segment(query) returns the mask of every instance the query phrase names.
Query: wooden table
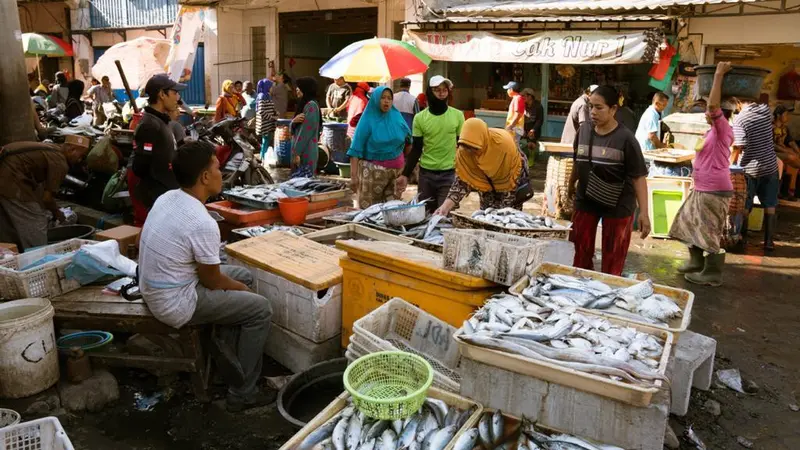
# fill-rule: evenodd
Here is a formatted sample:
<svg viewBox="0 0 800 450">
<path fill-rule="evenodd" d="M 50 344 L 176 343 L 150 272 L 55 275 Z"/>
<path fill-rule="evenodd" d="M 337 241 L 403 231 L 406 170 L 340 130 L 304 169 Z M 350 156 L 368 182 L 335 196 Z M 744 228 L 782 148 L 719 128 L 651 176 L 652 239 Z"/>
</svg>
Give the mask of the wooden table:
<svg viewBox="0 0 800 450">
<path fill-rule="evenodd" d="M 128 301 L 121 297 L 102 294 L 103 286 L 87 286 L 75 291 L 51 299 L 55 312 L 54 320 L 57 328 L 87 330 L 101 330 L 111 332 L 121 332 L 166 335 L 178 334 L 183 356 L 157 356 L 133 355 L 126 353 L 102 351 L 92 351 L 87 354 L 94 360 L 112 366 L 169 370 L 190 373 L 193 391 L 200 402 L 210 401 L 207 391 L 210 369 L 210 359 L 204 354 L 200 336 L 204 328 L 197 326 L 185 326 L 180 329 L 176 329 L 162 323 L 155 318 L 142 300 Z"/>
</svg>

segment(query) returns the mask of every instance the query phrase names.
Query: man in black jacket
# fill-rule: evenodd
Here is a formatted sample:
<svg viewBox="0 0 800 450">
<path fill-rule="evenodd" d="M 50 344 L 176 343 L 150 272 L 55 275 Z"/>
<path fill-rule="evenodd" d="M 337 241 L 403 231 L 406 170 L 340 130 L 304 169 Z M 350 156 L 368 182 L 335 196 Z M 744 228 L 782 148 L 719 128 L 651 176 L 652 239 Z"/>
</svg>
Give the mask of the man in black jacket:
<svg viewBox="0 0 800 450">
<path fill-rule="evenodd" d="M 172 80 L 166 75 L 154 75 L 146 84 L 144 91 L 149 103 L 134 133 L 134 153 L 131 168 L 140 181 L 132 190 L 134 196 L 149 210 L 159 196 L 168 191 L 179 187 L 171 168 L 171 164 L 176 152 L 176 141 L 169 125 L 171 120 L 170 112 L 178 109 L 179 93 L 187 87 Z"/>
</svg>

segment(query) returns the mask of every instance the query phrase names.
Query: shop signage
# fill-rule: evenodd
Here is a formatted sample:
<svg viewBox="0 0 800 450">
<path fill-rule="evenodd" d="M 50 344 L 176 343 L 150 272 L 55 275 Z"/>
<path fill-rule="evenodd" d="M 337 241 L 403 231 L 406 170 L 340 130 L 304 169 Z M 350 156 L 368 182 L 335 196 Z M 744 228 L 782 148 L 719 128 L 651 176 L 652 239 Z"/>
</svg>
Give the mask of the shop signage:
<svg viewBox="0 0 800 450">
<path fill-rule="evenodd" d="M 503 36 L 481 31 L 409 31 L 407 33 L 409 40 L 435 60 L 470 62 L 544 63 L 565 64 L 626 64 L 653 63 L 657 56 L 657 49 L 661 39 L 658 31 L 643 31 L 631 33 L 613 33 L 598 31 L 548 31 L 526 36 L 515 37 Z"/>
</svg>

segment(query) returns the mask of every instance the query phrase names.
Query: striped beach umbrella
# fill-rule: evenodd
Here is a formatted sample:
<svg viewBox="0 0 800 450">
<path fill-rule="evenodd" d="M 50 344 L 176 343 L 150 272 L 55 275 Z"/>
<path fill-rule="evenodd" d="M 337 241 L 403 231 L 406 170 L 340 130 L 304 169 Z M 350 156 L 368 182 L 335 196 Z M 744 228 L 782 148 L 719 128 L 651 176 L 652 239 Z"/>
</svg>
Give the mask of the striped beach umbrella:
<svg viewBox="0 0 800 450">
<path fill-rule="evenodd" d="M 347 46 L 320 68 L 320 75 L 329 78 L 343 77 L 347 81 L 385 82 L 426 71 L 431 61 L 430 57 L 412 44 L 396 40 L 383 38 L 373 38 L 353 43 Z"/>
</svg>

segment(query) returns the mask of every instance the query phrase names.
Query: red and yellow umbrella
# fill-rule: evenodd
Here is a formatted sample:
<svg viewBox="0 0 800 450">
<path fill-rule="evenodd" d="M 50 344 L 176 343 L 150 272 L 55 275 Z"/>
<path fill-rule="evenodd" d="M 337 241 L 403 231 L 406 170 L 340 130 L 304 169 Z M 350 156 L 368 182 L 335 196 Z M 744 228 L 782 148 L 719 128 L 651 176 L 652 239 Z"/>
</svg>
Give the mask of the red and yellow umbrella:
<svg viewBox="0 0 800 450">
<path fill-rule="evenodd" d="M 426 71 L 431 61 L 430 57 L 412 44 L 396 40 L 383 38 L 374 38 L 353 43 L 342 50 L 320 68 L 320 75 L 325 77 L 332 78 L 344 77 L 346 81 L 356 81 L 377 82 L 381 83 Z"/>
<path fill-rule="evenodd" d="M 23 50 L 27 56 L 41 56 L 64 57 L 73 56 L 73 50 L 71 45 L 61 39 L 54 36 L 38 34 L 39 33 L 24 33 L 22 36 Z"/>
</svg>

